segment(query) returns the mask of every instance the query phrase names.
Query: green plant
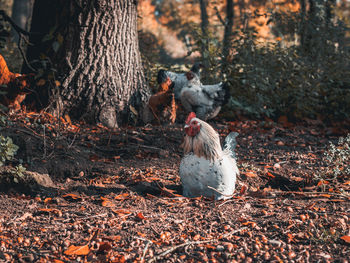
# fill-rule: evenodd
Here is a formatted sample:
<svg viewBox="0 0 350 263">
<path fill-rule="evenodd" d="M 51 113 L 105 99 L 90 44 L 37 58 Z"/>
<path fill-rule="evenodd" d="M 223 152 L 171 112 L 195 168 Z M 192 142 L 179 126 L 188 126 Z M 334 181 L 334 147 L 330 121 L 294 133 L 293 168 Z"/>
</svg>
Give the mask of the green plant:
<svg viewBox="0 0 350 263">
<path fill-rule="evenodd" d="M 7 160 L 11 160 L 16 153 L 19 148 L 17 145 L 15 145 L 10 137 L 5 137 L 1 135 L 0 136 L 0 166 L 3 166 L 4 164 Z"/>
</svg>

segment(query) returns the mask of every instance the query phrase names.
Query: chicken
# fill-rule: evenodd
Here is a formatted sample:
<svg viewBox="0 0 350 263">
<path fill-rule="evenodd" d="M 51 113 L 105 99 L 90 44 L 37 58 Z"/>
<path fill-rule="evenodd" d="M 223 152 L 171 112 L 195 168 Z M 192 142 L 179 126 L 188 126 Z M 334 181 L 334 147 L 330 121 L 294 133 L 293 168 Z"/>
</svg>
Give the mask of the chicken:
<svg viewBox="0 0 350 263">
<path fill-rule="evenodd" d="M 203 85 L 198 77 L 190 71 L 186 73 L 188 84 L 182 88 L 180 95 L 181 104 L 187 112 L 195 112 L 199 119 L 205 120 L 211 119 L 217 116 L 220 111 L 222 106 L 227 103 L 229 97 L 228 84 L 220 82 L 220 83 L 213 85 Z"/>
<path fill-rule="evenodd" d="M 149 98 L 148 105 L 159 124 L 161 124 L 161 120 L 159 116 L 159 111 L 161 114 L 163 118 L 164 116 L 164 119 L 170 119 L 171 123 L 174 123 L 176 119 L 176 107 L 174 95 L 173 90 L 174 83 L 172 83 L 169 77 L 168 77 L 166 82 L 162 83 L 160 91 L 153 95 Z"/>
<path fill-rule="evenodd" d="M 230 133 L 225 141 L 228 144 L 222 149 L 220 142 L 219 134 L 207 123 L 196 117 L 195 113 L 191 112 L 187 118 L 185 128 L 186 134 L 183 145 L 185 155 L 181 161 L 179 171 L 180 176 L 183 188 L 183 195 L 189 197 L 199 197 L 197 196 L 213 197 L 217 200 L 230 198 L 234 192 L 235 188 L 236 177 L 240 174 L 234 156 L 234 148 L 236 144 L 235 138 L 239 133 Z"/>
<path fill-rule="evenodd" d="M 175 99 L 178 100 L 180 99 L 180 95 L 182 88 L 188 85 L 188 80 L 186 76 L 186 73 L 176 73 L 171 71 L 167 71 L 162 69 L 158 71 L 157 80 L 158 84 L 161 85 L 166 82 L 167 82 L 169 78 L 174 85 L 174 89 Z M 190 70 L 193 74 L 194 78 L 198 79 L 199 81 L 200 77 L 200 69 L 203 67 L 201 63 L 195 63 Z"/>
<path fill-rule="evenodd" d="M 0 103 L 7 107 L 12 108 L 15 112 L 21 109 L 20 105 L 25 98 L 27 94 L 31 92 L 30 89 L 30 85 L 34 80 L 34 75 L 30 74 L 26 75 L 22 75 L 17 73 L 13 73 L 9 70 L 6 62 L 3 56 L 0 53 L 0 94 Z"/>
</svg>

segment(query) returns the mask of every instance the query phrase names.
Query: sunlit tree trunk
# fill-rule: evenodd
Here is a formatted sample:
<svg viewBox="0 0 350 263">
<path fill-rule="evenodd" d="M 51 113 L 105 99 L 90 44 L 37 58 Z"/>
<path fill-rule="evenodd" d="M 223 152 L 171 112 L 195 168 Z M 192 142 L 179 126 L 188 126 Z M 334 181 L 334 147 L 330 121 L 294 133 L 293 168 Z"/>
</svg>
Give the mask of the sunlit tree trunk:
<svg viewBox="0 0 350 263">
<path fill-rule="evenodd" d="M 57 78 L 61 84 L 58 88 L 53 85 L 46 90 L 39 90 L 32 96 L 32 100 L 40 98 L 42 107 L 46 107 L 55 114 L 59 116 L 66 114 L 76 119 L 83 119 L 93 123 L 101 123 L 109 127 L 115 127 L 135 113 L 135 108 L 138 112 L 140 117 L 148 98 L 148 88 L 145 81 L 138 45 L 136 1 L 126 0 L 103 0 L 89 1 L 77 0 L 73 1 L 63 0 L 35 0 L 31 31 L 42 33 L 38 35 L 33 35 L 30 40 L 35 45 L 28 48 L 27 56 L 30 61 L 40 60 L 42 63 L 33 64 L 37 69 L 43 66 L 51 65 L 58 73 L 48 75 L 48 79 Z"/>
</svg>

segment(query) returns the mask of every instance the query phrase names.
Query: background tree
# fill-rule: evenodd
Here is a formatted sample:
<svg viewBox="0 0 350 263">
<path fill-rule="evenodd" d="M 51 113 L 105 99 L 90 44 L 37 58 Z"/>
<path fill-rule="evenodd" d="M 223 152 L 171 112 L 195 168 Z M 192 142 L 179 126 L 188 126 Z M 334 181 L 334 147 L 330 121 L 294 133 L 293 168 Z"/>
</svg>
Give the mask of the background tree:
<svg viewBox="0 0 350 263">
<path fill-rule="evenodd" d="M 148 88 L 145 82 L 138 43 L 137 26 L 137 2 L 130 0 L 100 0 L 96 1 L 36 0 L 34 4 L 31 30 L 34 34 L 30 37 L 30 41 L 33 45 L 28 46 L 27 57 L 32 66 L 41 76 L 45 76 L 48 81 L 27 98 L 27 103 L 36 102 L 36 108 L 42 108 L 46 107 L 57 116 L 62 116 L 66 114 L 77 119 L 83 119 L 93 123 L 101 123 L 109 127 L 116 127 L 118 123 L 125 121 L 129 115 L 140 115 L 135 111 L 142 112 L 148 97 Z M 23 71 L 28 72 L 34 70 L 24 66 Z"/>
<path fill-rule="evenodd" d="M 34 0 L 14 0 L 13 3 L 12 10 L 12 14 L 11 16 L 14 22 L 23 29 L 28 30 L 29 30 L 29 24 L 31 16 L 33 5 Z M 16 30 L 12 30 L 13 37 L 16 43 L 18 40 L 18 34 Z"/>
</svg>

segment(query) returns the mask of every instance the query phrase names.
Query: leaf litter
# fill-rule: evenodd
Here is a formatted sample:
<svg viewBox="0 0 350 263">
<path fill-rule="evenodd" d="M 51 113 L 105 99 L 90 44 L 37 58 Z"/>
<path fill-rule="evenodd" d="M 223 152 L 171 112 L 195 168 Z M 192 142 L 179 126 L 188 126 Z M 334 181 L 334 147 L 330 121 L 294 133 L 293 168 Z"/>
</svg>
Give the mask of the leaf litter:
<svg viewBox="0 0 350 263">
<path fill-rule="evenodd" d="M 345 262 L 350 256 L 350 229 L 349 178 L 333 178 L 327 175 L 319 176 L 326 168 L 322 158 L 327 141 L 337 141 L 338 136 L 330 133 L 331 128 L 292 124 L 283 118 L 276 124 L 266 126 L 256 121 L 244 121 L 212 123 L 224 136 L 233 130 L 239 131 L 237 154 L 241 175 L 238 179 L 237 190 L 233 198 L 225 201 L 215 201 L 199 197 L 190 199 L 182 196 L 178 172 L 178 167 L 182 154 L 180 147 L 183 135 L 181 125 L 121 128 L 112 131 L 103 127 L 72 123 L 69 116 L 52 122 L 53 117 L 47 114 L 30 113 L 13 116 L 13 122 L 6 130 L 20 147 L 17 159 L 27 157 L 26 169 L 50 174 L 58 189 L 34 193 L 19 192 L 15 187 L 0 194 L 0 261 L 78 262 L 219 262 L 286 261 L 303 262 L 312 261 Z M 44 134 L 43 125 L 48 126 Z"/>
</svg>

